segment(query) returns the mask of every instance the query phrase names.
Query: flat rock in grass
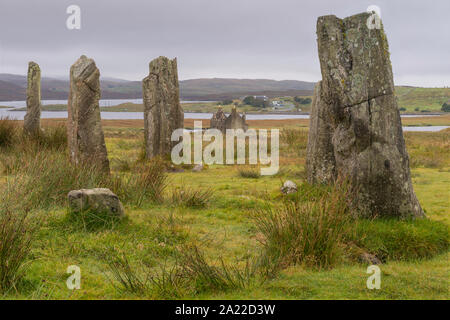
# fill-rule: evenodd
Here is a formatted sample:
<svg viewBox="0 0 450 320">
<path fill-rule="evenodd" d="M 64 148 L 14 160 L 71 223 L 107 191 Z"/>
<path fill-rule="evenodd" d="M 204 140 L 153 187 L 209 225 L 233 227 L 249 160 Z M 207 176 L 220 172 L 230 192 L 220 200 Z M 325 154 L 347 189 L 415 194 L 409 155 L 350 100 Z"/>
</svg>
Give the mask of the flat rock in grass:
<svg viewBox="0 0 450 320">
<path fill-rule="evenodd" d="M 287 180 L 283 185 L 281 188 L 282 193 L 285 194 L 289 194 L 297 192 L 297 185 L 293 182 L 289 180 Z"/>
<path fill-rule="evenodd" d="M 81 212 L 87 210 L 100 213 L 106 213 L 120 218 L 125 216 L 125 214 L 123 206 L 117 195 L 114 194 L 111 190 L 104 188 L 95 188 L 93 189 L 87 189 L 73 190 L 68 193 L 68 197 L 69 207 L 72 212 Z"/>
</svg>

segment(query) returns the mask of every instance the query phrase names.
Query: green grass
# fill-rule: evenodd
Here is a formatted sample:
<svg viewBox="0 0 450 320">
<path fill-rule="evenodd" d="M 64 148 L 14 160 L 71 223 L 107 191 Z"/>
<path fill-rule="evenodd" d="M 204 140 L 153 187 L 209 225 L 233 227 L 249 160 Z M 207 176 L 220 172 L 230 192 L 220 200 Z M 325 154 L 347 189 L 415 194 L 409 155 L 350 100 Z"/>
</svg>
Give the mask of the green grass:
<svg viewBox="0 0 450 320">
<path fill-rule="evenodd" d="M 449 229 L 447 225 L 443 223 L 427 219 L 404 221 L 389 220 L 365 220 L 359 221 L 356 225 L 356 232 L 353 239 L 357 244 L 384 261 L 419 260 L 417 259 L 429 258 L 447 251 L 449 246 Z"/>
<path fill-rule="evenodd" d="M 407 87 L 395 86 L 395 93 L 398 100 L 398 108 L 405 108 L 407 112 L 419 112 L 415 109 L 419 109 L 419 111 L 425 110 L 430 111 L 441 111 L 442 104 L 450 100 L 450 88 L 429 88 Z"/>
<path fill-rule="evenodd" d="M 311 237 L 295 238 L 297 227 L 284 238 L 272 237 L 277 230 L 284 232 L 286 226 L 296 226 L 296 218 L 308 221 L 299 225 L 311 228 L 304 235 L 320 235 L 315 213 L 330 213 L 319 205 L 330 189 L 310 186 L 304 182 L 304 159 L 307 136 L 304 129 L 282 132 L 280 158 L 281 176 L 262 176 L 255 180 L 240 176 L 238 167 L 213 165 L 200 172 L 185 171 L 165 174 L 167 187 L 157 191 L 162 197 L 158 199 L 153 198 L 149 184 L 145 169 L 139 161 L 142 143 L 139 129 L 105 128 L 109 158 L 128 165 L 113 165 L 113 175 L 130 182 L 115 190 L 123 200 L 127 218 L 120 222 L 90 229 L 68 215 L 65 199 L 68 189 L 95 186 L 112 186 L 95 179 L 74 179 L 64 159 L 64 154 L 48 146 L 34 157 L 43 165 L 31 170 L 32 155 L 17 147 L 1 148 L 2 174 L 0 178 L 0 192 L 5 196 L 5 188 L 12 188 L 12 195 L 22 192 L 24 197 L 10 199 L 28 199 L 27 194 L 34 194 L 30 206 L 34 215 L 43 219 L 32 243 L 24 277 L 2 298 L 25 299 L 164 299 L 171 298 L 218 299 L 449 299 L 448 241 L 450 165 L 444 151 L 450 132 L 406 134 L 406 140 L 411 159 L 413 183 L 417 196 L 430 220 L 412 221 L 359 221 L 348 231 L 344 227 L 336 246 L 327 251 L 311 244 L 312 251 L 297 250 L 309 254 L 286 257 L 284 263 L 267 277 L 262 266 L 268 265 L 263 258 L 277 252 L 266 251 L 264 241 L 274 248 L 306 247 Z M 366 289 L 367 265 L 351 257 L 358 250 L 373 253 L 386 262 L 382 264 L 381 290 Z M 265 233 L 255 221 L 255 213 L 265 213 L 269 206 L 272 213 L 292 213 L 293 223 L 280 224 L 281 228 L 268 228 Z M 70 291 L 66 287 L 66 267 L 74 264 L 81 268 L 81 290 Z M 299 185 L 299 193 L 287 197 L 280 194 L 281 181 L 290 179 Z M 307 256 L 322 258 L 327 256 L 324 252 L 332 253 L 331 264 L 304 263 Z M 282 208 L 291 201 L 298 204 L 298 210 L 287 212 Z M 425 161 L 433 154 L 438 154 L 436 164 L 430 165 Z M 21 179 L 26 179 L 25 189 L 15 182 Z M 194 197 L 181 195 L 180 191 L 188 191 Z M 124 138 L 117 138 L 119 130 L 124 132 Z M 204 196 L 209 189 L 213 194 Z"/>
</svg>

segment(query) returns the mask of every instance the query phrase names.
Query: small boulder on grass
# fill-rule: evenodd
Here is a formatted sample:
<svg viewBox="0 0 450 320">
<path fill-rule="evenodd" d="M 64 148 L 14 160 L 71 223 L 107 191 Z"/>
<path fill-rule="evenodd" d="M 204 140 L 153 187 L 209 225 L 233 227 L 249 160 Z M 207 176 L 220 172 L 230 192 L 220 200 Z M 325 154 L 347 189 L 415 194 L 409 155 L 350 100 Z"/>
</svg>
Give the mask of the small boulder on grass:
<svg viewBox="0 0 450 320">
<path fill-rule="evenodd" d="M 88 210 L 95 213 L 107 214 L 113 217 L 121 218 L 125 216 L 125 214 L 123 206 L 117 195 L 114 194 L 111 190 L 104 188 L 95 188 L 93 189 L 87 189 L 73 190 L 68 193 L 68 201 L 71 212 L 78 213 Z"/>
<path fill-rule="evenodd" d="M 281 192 L 284 194 L 289 194 L 297 192 L 297 185 L 293 182 L 289 180 L 287 180 L 283 185 L 281 188 Z"/>
</svg>

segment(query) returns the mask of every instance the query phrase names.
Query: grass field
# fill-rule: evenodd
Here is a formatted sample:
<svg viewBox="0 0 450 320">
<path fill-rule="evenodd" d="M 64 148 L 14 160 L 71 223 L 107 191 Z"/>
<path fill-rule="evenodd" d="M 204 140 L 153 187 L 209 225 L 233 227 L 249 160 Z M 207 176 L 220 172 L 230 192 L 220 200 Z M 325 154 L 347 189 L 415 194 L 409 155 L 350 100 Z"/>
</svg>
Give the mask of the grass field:
<svg viewBox="0 0 450 320">
<path fill-rule="evenodd" d="M 184 172 L 167 172 L 161 199 L 146 198 L 139 202 L 132 193 L 123 199 L 128 219 L 90 229 L 69 219 L 65 199 L 67 188 L 76 187 L 67 176 L 71 174 L 65 166 L 65 147 L 57 132 L 61 120 L 45 120 L 44 128 L 57 128 L 40 142 L 41 153 L 32 146 L 25 147 L 3 140 L 0 128 L 0 140 L 10 144 L 1 148 L 0 194 L 4 204 L 11 197 L 17 203 L 26 204 L 28 198 L 35 199 L 25 209 L 18 206 L 17 210 L 25 210 L 37 221 L 41 221 L 33 239 L 23 278 L 3 293 L 3 299 L 313 299 L 449 299 L 448 229 L 450 225 L 450 158 L 448 152 L 450 145 L 450 130 L 434 133 L 407 132 L 405 136 L 410 158 L 414 189 L 430 221 L 362 221 L 351 227 L 354 233 L 345 233 L 352 241 L 345 241 L 338 235 L 338 245 L 331 248 L 329 254 L 338 254 L 333 264 L 319 264 L 311 260 L 287 256 L 275 271 L 271 262 L 260 258 L 262 252 L 273 258 L 273 254 L 264 243 L 268 238 L 255 218 L 269 207 L 278 211 L 289 198 L 280 193 L 282 181 L 291 180 L 298 183 L 303 201 L 314 204 L 329 200 L 318 197 L 308 198 L 308 191 L 333 197 L 335 191 L 317 190 L 305 183 L 305 161 L 308 120 L 269 121 L 248 121 L 252 128 L 281 128 L 280 171 L 276 176 L 258 176 L 257 168 L 233 166 L 213 165 L 200 172 L 192 172 L 189 166 L 183 167 Z M 131 177 L 139 182 L 143 171 L 141 166 L 143 122 L 138 120 L 103 120 L 103 124 L 113 176 Z M 355 260 L 354 248 L 363 249 L 380 257 L 384 254 L 380 290 L 367 290 L 366 285 L 368 264 Z M 72 291 L 66 288 L 67 268 L 71 264 L 81 268 L 81 289 Z M 403 125 L 449 124 L 450 117 L 420 118 L 403 119 Z M 100 184 L 92 171 L 86 180 L 85 188 Z M 50 171 L 33 169 L 40 158 L 48 166 L 55 165 Z M 139 191 L 131 184 L 122 186 L 129 193 Z M 308 257 L 319 258 L 326 253 L 312 252 Z M 185 127 L 191 127 L 193 120 L 186 120 Z"/>
<path fill-rule="evenodd" d="M 443 103 L 450 101 L 450 88 L 428 88 L 406 87 L 401 87 L 397 86 L 395 90 L 396 90 L 396 96 L 398 100 L 398 104 L 399 108 L 405 108 L 407 112 L 422 112 L 423 110 L 428 111 L 440 111 Z"/>
</svg>

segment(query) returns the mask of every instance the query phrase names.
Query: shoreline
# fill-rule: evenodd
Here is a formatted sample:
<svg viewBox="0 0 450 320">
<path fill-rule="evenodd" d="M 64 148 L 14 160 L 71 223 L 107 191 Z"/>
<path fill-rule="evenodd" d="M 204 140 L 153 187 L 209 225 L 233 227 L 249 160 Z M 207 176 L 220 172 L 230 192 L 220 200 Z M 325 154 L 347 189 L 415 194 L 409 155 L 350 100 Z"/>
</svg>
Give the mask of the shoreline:
<svg viewBox="0 0 450 320">
<path fill-rule="evenodd" d="M 273 111 L 267 112 L 261 111 L 263 112 L 239 112 L 248 115 L 269 115 L 267 116 L 274 115 L 299 115 L 308 116 L 311 114 L 308 112 L 279 112 Z M 448 113 L 442 112 L 438 112 L 414 113 L 408 112 L 410 113 L 400 113 L 400 116 L 404 116 L 409 117 L 407 116 L 422 117 L 427 117 L 444 116 Z M 8 109 L 4 111 L 13 112 L 25 112 L 27 108 L 13 108 L 0 106 L 1 109 Z M 142 111 L 110 111 L 104 110 L 109 107 L 101 107 L 101 112 L 106 112 L 129 113 L 142 113 Z M 184 111 L 185 114 L 211 114 L 214 112 L 204 112 L 188 111 Z M 66 109 L 59 110 L 41 110 L 47 112 L 63 112 L 68 110 Z"/>
</svg>

